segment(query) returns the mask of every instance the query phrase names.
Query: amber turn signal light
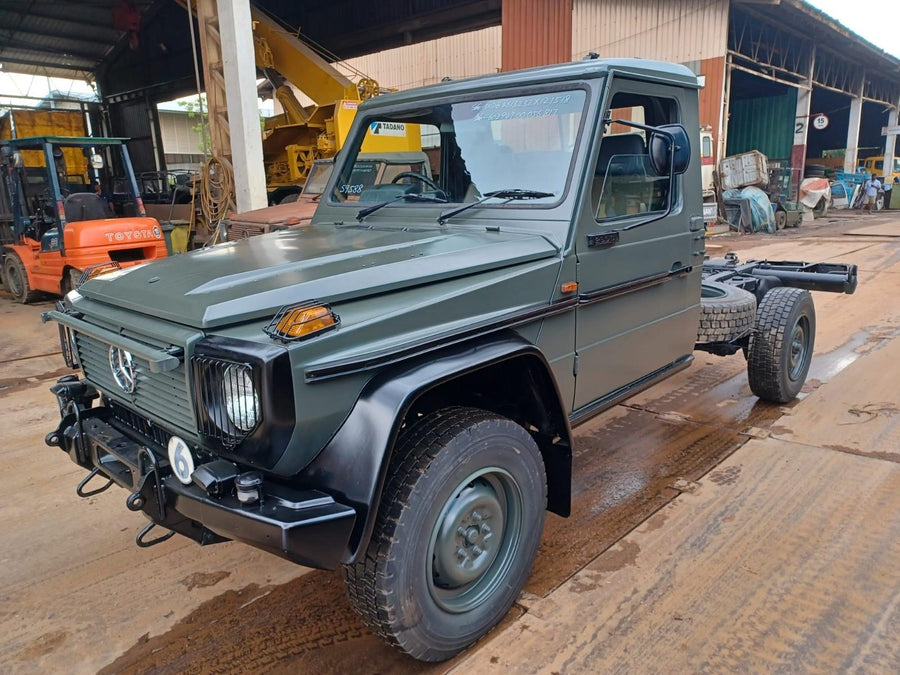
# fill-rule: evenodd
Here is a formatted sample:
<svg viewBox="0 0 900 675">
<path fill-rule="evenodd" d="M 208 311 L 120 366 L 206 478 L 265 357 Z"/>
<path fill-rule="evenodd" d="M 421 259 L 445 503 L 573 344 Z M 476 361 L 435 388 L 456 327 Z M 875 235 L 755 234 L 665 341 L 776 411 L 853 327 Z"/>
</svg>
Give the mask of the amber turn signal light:
<svg viewBox="0 0 900 675">
<path fill-rule="evenodd" d="M 562 293 L 572 293 L 577 292 L 578 288 L 577 282 L 566 282 L 561 285 L 561 289 Z"/>
<path fill-rule="evenodd" d="M 264 330 L 271 337 L 285 341 L 298 340 L 335 327 L 339 324 L 339 317 L 332 312 L 329 306 L 320 304 L 304 303 L 300 305 L 287 306 L 281 309 Z"/>
</svg>

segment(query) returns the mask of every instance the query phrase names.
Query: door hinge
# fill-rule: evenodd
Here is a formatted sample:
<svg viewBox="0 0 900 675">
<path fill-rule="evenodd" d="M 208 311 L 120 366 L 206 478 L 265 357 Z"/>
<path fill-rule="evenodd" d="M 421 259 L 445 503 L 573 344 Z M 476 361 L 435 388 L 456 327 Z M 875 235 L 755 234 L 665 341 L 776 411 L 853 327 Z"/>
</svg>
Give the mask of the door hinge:
<svg viewBox="0 0 900 675">
<path fill-rule="evenodd" d="M 587 234 L 587 243 L 589 248 L 605 248 L 613 245 L 619 242 L 619 231 L 612 231 L 610 232 L 595 234 Z"/>
<path fill-rule="evenodd" d="M 578 371 L 578 356 L 577 353 L 574 357 L 573 362 L 573 376 L 577 377 Z"/>
</svg>

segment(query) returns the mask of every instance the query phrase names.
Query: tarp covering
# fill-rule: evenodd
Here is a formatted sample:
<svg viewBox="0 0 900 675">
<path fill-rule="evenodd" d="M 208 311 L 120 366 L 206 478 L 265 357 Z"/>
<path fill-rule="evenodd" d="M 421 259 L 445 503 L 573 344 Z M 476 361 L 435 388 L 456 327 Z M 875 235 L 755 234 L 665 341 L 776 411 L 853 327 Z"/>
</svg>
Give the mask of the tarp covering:
<svg viewBox="0 0 900 675">
<path fill-rule="evenodd" d="M 774 233 L 777 228 L 774 215 L 768 195 L 762 190 L 756 187 L 749 186 L 739 190 L 727 190 L 723 192 L 723 198 L 730 199 L 736 199 L 741 198 L 750 200 L 752 223 L 752 232 L 763 231 L 770 233 Z"/>
<path fill-rule="evenodd" d="M 800 186 L 800 202 L 807 207 L 812 209 L 816 207 L 821 199 L 824 198 L 826 203 L 830 200 L 831 192 L 829 181 L 824 178 L 819 177 L 817 178 L 808 178 L 803 180 Z"/>
</svg>

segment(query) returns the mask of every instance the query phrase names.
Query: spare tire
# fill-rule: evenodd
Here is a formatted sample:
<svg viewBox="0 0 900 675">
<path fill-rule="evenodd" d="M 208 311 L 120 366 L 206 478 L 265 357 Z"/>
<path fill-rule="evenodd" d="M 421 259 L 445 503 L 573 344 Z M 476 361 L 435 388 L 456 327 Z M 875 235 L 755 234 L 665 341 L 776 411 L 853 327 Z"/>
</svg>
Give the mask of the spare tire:
<svg viewBox="0 0 900 675">
<path fill-rule="evenodd" d="M 712 281 L 703 281 L 701 292 L 701 314 L 698 330 L 697 343 L 728 342 L 748 334 L 754 325 L 757 303 L 754 295 L 736 286 Z"/>
</svg>

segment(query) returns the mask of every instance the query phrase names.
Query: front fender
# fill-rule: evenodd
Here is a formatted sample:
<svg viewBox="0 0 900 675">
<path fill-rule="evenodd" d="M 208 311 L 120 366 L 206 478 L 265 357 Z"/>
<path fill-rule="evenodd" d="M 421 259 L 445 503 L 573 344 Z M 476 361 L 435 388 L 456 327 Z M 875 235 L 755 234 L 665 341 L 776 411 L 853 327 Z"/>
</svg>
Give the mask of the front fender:
<svg viewBox="0 0 900 675">
<path fill-rule="evenodd" d="M 403 420 L 415 401 L 427 391 L 459 377 L 520 356 L 536 357 L 542 365 L 553 388 L 551 404 L 558 409 L 552 414 L 559 428 L 556 435 L 560 438 L 553 445 L 562 448 L 551 479 L 564 484 L 560 488 L 565 504 L 552 509 L 568 516 L 568 497 L 571 472 L 571 432 L 551 371 L 539 349 L 511 330 L 447 348 L 438 353 L 400 364 L 381 372 L 366 386 L 348 417 L 322 452 L 297 476 L 301 484 L 323 490 L 356 509 L 358 516 L 342 562 L 352 564 L 366 549 L 374 524 L 391 457 Z"/>
</svg>

